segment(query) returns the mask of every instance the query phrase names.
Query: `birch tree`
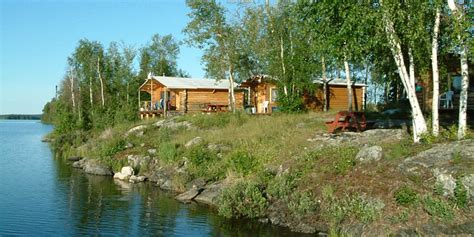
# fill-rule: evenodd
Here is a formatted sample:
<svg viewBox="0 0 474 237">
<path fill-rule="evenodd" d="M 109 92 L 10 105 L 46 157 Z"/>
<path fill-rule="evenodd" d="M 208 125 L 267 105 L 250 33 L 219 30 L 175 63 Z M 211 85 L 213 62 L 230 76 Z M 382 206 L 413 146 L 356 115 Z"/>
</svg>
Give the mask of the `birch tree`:
<svg viewBox="0 0 474 237">
<path fill-rule="evenodd" d="M 470 28 L 466 26 L 466 20 L 462 8 L 456 4 L 454 0 L 447 0 L 448 6 L 452 12 L 455 23 L 455 29 L 457 40 L 458 48 L 459 48 L 458 52 L 460 57 L 461 71 L 462 81 L 460 97 L 459 106 L 459 114 L 458 129 L 457 138 L 461 139 L 465 137 L 467 125 L 466 126 L 467 112 L 468 91 L 469 85 L 468 56 L 468 50 L 466 40 L 471 40 L 466 32 Z"/>
<path fill-rule="evenodd" d="M 432 50 L 431 55 L 432 63 L 433 85 L 432 111 L 432 132 L 434 136 L 439 136 L 439 117 L 438 113 L 439 107 L 439 80 L 438 57 L 438 39 L 440 23 L 441 7 L 437 5 L 436 10 L 434 25 L 432 40 Z"/>
<path fill-rule="evenodd" d="M 235 60 L 237 57 L 232 53 L 236 52 L 234 47 L 235 45 L 232 27 L 226 22 L 225 11 L 224 7 L 214 0 L 207 1 L 193 0 L 185 1 L 191 11 L 188 15 L 191 19 L 183 31 L 188 37 L 187 42 L 189 44 L 205 50 L 205 54 L 202 59 L 209 65 L 208 70 L 211 69 L 211 73 L 219 75 L 222 79 L 228 72 L 229 88 L 229 106 L 231 110 L 235 112 L 234 78 Z"/>
<path fill-rule="evenodd" d="M 382 22 L 388 41 L 388 45 L 392 53 L 395 62 L 397 66 L 399 75 L 407 94 L 410 104 L 412 112 L 413 128 L 413 136 L 414 142 L 419 142 L 421 135 L 427 131 L 426 121 L 423 115 L 417 99 L 416 94 L 415 87 L 411 80 L 406 68 L 402 51 L 401 42 L 396 32 L 390 11 L 388 7 L 384 5 L 384 2 L 380 1 L 382 8 Z"/>
</svg>

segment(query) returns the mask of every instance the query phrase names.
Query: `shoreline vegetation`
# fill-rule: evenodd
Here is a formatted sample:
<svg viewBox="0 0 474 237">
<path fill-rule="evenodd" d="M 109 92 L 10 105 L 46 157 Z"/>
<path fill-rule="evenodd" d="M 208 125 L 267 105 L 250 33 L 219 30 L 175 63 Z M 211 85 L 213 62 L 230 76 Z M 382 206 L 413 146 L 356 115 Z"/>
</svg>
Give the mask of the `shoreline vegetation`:
<svg viewBox="0 0 474 237">
<path fill-rule="evenodd" d="M 2 114 L 4 115 L 0 115 L 0 120 L 41 120 L 42 118 L 42 114 Z"/>
<path fill-rule="evenodd" d="M 442 129 L 439 137 L 425 136 L 420 143 L 414 145 L 403 122 L 398 124 L 405 128 L 371 129 L 361 133 L 347 132 L 327 134 L 323 123 L 332 118 L 335 113 L 312 113 L 292 114 L 278 113 L 271 116 L 252 116 L 238 112 L 219 114 L 192 114 L 164 119 L 153 119 L 135 122 L 121 123 L 109 128 L 65 133 L 54 132 L 48 136 L 51 146 L 61 158 L 75 160 L 74 166 L 94 174 L 97 165 L 102 168 L 99 173 L 107 174 L 118 173 L 125 167 L 138 177 L 144 177 L 164 190 L 180 193 L 176 199 L 186 202 L 195 201 L 208 204 L 217 210 L 219 215 L 229 218 L 247 218 L 287 227 L 295 232 L 362 235 L 473 234 L 474 150 L 474 141 L 470 130 L 466 140 L 456 141 L 456 127 Z M 377 120 L 376 127 L 387 127 L 387 120 Z M 125 182 L 136 182 L 129 177 L 120 177 Z"/>
</svg>

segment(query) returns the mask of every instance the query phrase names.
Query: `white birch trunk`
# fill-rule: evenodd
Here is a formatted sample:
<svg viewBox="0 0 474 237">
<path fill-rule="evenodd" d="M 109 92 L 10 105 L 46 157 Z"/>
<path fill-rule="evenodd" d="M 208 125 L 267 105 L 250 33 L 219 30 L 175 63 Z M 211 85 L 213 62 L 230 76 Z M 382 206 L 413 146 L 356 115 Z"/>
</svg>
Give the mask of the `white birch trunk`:
<svg viewBox="0 0 474 237">
<path fill-rule="evenodd" d="M 235 100 L 234 86 L 233 69 L 232 64 L 229 68 L 229 83 L 230 101 L 230 105 L 232 112 L 236 112 L 235 104 L 236 98 Z"/>
<path fill-rule="evenodd" d="M 322 66 L 322 71 L 323 89 L 323 111 L 326 112 L 328 111 L 327 94 L 327 77 L 326 66 L 325 59 L 323 56 L 321 60 Z"/>
<path fill-rule="evenodd" d="M 100 57 L 98 57 L 97 66 L 97 71 L 101 87 L 101 97 L 102 107 L 106 106 L 105 105 L 104 90 L 104 86 L 103 79 L 100 72 Z"/>
<path fill-rule="evenodd" d="M 462 83 L 460 96 L 459 109 L 458 133 L 457 136 L 458 139 L 462 139 L 465 137 L 467 125 L 467 110 L 468 94 L 469 82 L 468 65 L 466 45 L 462 45 L 460 55 L 461 65 Z"/>
<path fill-rule="evenodd" d="M 73 109 L 73 113 L 77 112 L 76 111 L 75 95 L 74 92 L 74 79 L 73 74 L 71 69 L 69 72 L 70 87 L 71 97 Z"/>
<path fill-rule="evenodd" d="M 460 35 L 458 35 L 458 39 L 460 42 L 460 59 L 462 79 L 461 91 L 460 95 L 459 108 L 459 114 L 458 129 L 457 138 L 462 140 L 465 136 L 466 132 L 467 106 L 468 98 L 469 76 L 468 67 L 467 52 L 467 48 L 465 44 L 462 40 Z M 450 8 L 454 15 L 457 15 L 457 21 L 461 21 L 463 16 L 461 10 L 460 13 L 456 5 L 454 0 L 447 0 L 449 8 Z"/>
<path fill-rule="evenodd" d="M 432 110 L 432 132 L 434 136 L 439 136 L 439 116 L 438 112 L 439 104 L 439 80 L 438 57 L 438 39 L 440 20 L 440 8 L 438 7 L 436 11 L 435 21 L 434 28 L 432 43 L 432 62 L 433 84 Z"/>
<path fill-rule="evenodd" d="M 93 107 L 93 97 L 92 82 L 92 76 L 89 81 L 89 93 L 91 108 Z"/>
<path fill-rule="evenodd" d="M 421 111 L 416 95 L 415 87 L 412 83 L 407 71 L 404 60 L 399 39 L 396 34 L 392 21 L 388 18 L 387 12 L 383 12 L 383 21 L 392 53 L 398 69 L 399 75 L 407 93 L 410 104 L 412 109 L 413 129 L 414 141 L 415 143 L 419 142 L 421 135 L 427 131 L 426 122 Z M 380 3 L 382 4 L 382 0 Z"/>
<path fill-rule="evenodd" d="M 344 61 L 346 78 L 348 98 L 348 110 L 351 111 L 352 111 L 353 108 L 352 107 L 353 96 L 352 95 L 352 85 L 350 73 L 350 69 L 348 61 L 346 55 L 344 55 Z"/>
<path fill-rule="evenodd" d="M 409 66 L 409 71 L 410 85 L 411 83 L 414 87 L 415 85 L 415 67 L 414 58 L 413 56 L 411 47 L 408 48 Z"/>
</svg>

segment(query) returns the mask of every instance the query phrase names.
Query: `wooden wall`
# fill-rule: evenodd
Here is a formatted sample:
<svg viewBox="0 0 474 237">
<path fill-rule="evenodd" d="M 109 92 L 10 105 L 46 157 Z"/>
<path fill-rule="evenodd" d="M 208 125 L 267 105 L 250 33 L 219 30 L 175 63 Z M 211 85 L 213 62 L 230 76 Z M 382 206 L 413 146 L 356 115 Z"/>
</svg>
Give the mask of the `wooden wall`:
<svg viewBox="0 0 474 237">
<path fill-rule="evenodd" d="M 348 110 L 347 101 L 348 103 L 347 87 L 344 85 L 330 85 L 328 89 L 329 93 L 328 99 L 329 105 L 329 110 Z M 314 95 L 304 95 L 304 102 L 307 108 L 311 110 L 316 110 L 318 111 L 323 110 L 323 93 L 322 89 L 318 89 Z M 358 87 L 352 86 L 353 94 L 353 101 L 352 99 L 353 110 L 363 111 L 363 87 L 359 86 Z"/>
<path fill-rule="evenodd" d="M 222 90 L 200 89 L 190 89 L 178 91 L 177 100 L 179 104 L 179 110 L 186 112 L 201 112 L 204 104 L 211 104 L 228 105 L 228 90 Z M 243 91 L 235 90 L 236 102 L 236 109 L 243 109 Z"/>
</svg>

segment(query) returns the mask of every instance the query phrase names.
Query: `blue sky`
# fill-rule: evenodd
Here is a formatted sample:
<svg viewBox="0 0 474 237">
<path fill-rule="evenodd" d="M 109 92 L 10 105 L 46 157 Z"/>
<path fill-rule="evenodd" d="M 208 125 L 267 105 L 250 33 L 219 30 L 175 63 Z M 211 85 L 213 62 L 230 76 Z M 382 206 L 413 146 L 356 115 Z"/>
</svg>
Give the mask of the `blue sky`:
<svg viewBox="0 0 474 237">
<path fill-rule="evenodd" d="M 66 59 L 73 51 L 78 41 L 83 38 L 100 41 L 106 48 L 111 41 L 121 42 L 139 48 L 148 42 L 153 34 L 171 34 L 178 40 L 185 39 L 181 31 L 189 20 L 186 14 L 190 11 L 186 6 L 184 0 L 131 0 L 127 1 L 95 0 L 44 1 L 34 0 L 0 0 L 0 114 L 20 113 L 29 114 L 41 113 L 44 104 L 54 96 L 55 89 L 64 74 L 66 66 Z M 203 77 L 204 73 L 200 60 L 202 54 L 200 50 L 182 45 L 177 67 L 184 69 L 194 77 Z"/>
</svg>

